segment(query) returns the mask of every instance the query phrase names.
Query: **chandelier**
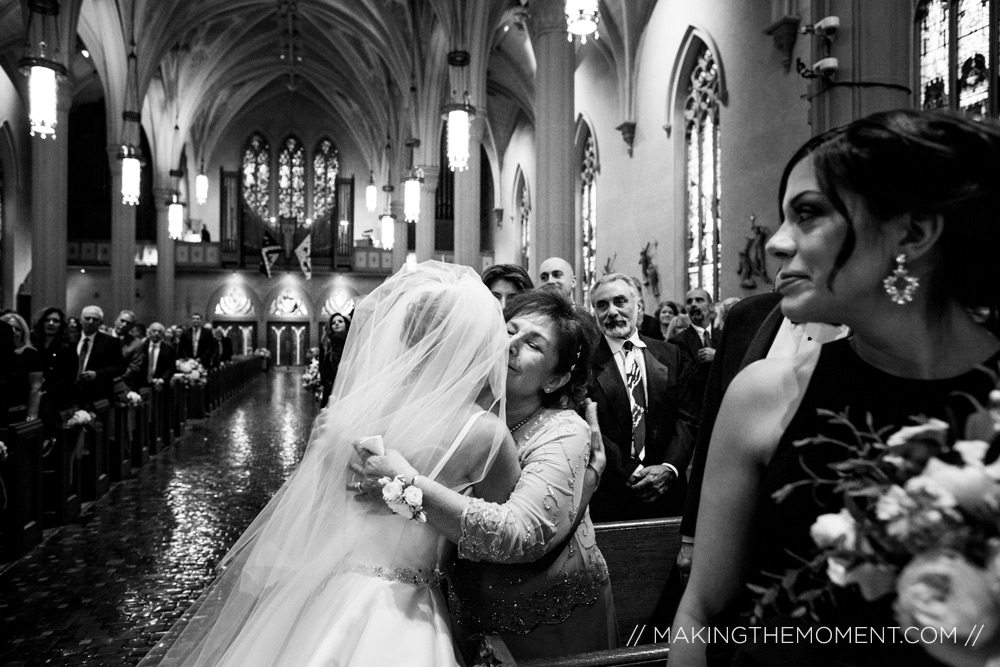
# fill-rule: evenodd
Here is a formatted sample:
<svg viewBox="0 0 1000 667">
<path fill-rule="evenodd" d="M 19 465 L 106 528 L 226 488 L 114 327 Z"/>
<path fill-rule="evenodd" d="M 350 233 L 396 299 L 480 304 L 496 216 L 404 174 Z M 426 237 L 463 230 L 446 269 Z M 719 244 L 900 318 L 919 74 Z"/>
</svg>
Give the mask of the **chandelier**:
<svg viewBox="0 0 1000 667">
<path fill-rule="evenodd" d="M 420 141 L 416 139 L 410 139 L 406 144 L 410 149 L 410 169 L 406 179 L 404 181 L 404 220 L 407 222 L 418 223 L 420 214 L 421 185 L 424 180 L 423 169 L 413 167 L 413 148 L 420 146 Z"/>
<path fill-rule="evenodd" d="M 588 35 L 593 34 L 594 39 L 598 39 L 597 26 L 600 20 L 598 8 L 598 0 L 566 0 L 565 13 L 567 24 L 568 40 L 572 41 L 574 36 L 581 36 L 581 44 L 586 44 Z"/>
<path fill-rule="evenodd" d="M 180 201 L 176 192 L 171 195 L 171 199 L 168 202 L 168 234 L 171 239 L 177 240 L 181 239 L 183 233 L 184 213 L 183 205 Z"/>
<path fill-rule="evenodd" d="M 57 0 L 28 0 L 29 15 L 25 31 L 26 39 L 23 57 L 19 61 L 20 70 L 28 77 L 30 134 L 43 139 L 50 136 L 54 139 L 57 122 L 58 83 L 57 74 L 63 77 L 67 75 L 66 67 L 58 61 L 59 49 L 57 17 L 59 13 L 59 4 Z"/>
<path fill-rule="evenodd" d="M 123 125 L 122 131 L 123 135 L 122 147 L 118 157 L 121 161 L 122 175 L 121 191 L 123 204 L 135 206 L 139 203 L 141 179 L 141 163 L 138 149 L 131 143 L 130 138 L 138 135 L 138 129 L 141 123 L 141 115 L 135 109 L 138 105 L 137 98 L 138 94 L 137 59 L 135 51 L 135 41 L 133 36 L 130 45 L 130 51 L 127 62 L 127 75 L 125 105 L 125 109 L 122 113 Z M 130 131 L 130 126 L 134 126 L 135 131 Z"/>
<path fill-rule="evenodd" d="M 449 66 L 457 69 L 453 81 L 465 86 L 465 93 L 462 101 L 448 104 L 443 109 L 447 123 L 447 143 L 446 148 L 449 166 L 452 171 L 463 171 L 467 169 L 470 156 L 470 120 L 475 117 L 476 110 L 474 106 L 470 104 L 467 84 L 464 80 L 466 73 L 465 68 L 470 64 L 470 55 L 467 51 L 457 50 L 448 53 L 447 58 Z"/>
<path fill-rule="evenodd" d="M 366 198 L 366 208 L 371 213 L 375 213 L 377 206 L 377 193 L 378 191 L 373 178 L 373 171 L 370 171 L 370 177 L 369 184 L 367 185 L 365 194 Z"/>
<path fill-rule="evenodd" d="M 208 197 L 209 185 L 208 177 L 204 172 L 204 162 L 202 161 L 201 167 L 195 181 L 195 197 L 198 204 L 203 206 L 207 201 Z"/>
</svg>

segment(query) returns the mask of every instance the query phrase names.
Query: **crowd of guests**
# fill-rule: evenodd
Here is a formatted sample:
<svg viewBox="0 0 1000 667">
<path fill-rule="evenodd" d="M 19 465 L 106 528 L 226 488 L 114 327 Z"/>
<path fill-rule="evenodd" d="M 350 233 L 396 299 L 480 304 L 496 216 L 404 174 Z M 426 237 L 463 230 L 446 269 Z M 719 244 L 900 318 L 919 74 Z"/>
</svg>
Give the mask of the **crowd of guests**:
<svg viewBox="0 0 1000 667">
<path fill-rule="evenodd" d="M 126 391 L 135 391 L 148 386 L 163 386 L 175 374 L 177 359 L 196 358 L 207 370 L 232 359 L 232 343 L 220 327 L 210 328 L 198 313 L 192 314 L 189 327 L 166 326 L 157 321 L 148 325 L 138 322 L 134 311 L 122 310 L 111 324 L 106 323 L 103 310 L 94 304 L 81 309 L 80 318 L 68 317 L 61 308 L 46 307 L 31 326 L 18 312 L 8 310 L 0 314 L 0 360 L 8 360 L 0 366 L 0 419 L 7 420 L 12 409 L 20 420 L 44 419 L 48 424 L 58 421 L 60 412 Z"/>
</svg>

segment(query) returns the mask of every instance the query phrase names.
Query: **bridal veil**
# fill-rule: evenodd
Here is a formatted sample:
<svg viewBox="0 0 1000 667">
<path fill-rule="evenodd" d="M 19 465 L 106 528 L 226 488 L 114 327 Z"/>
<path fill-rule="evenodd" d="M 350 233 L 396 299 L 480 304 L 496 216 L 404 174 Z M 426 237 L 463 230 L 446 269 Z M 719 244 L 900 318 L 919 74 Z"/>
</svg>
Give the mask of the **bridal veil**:
<svg viewBox="0 0 1000 667">
<path fill-rule="evenodd" d="M 270 639 L 261 651 L 277 650 L 272 645 L 290 641 L 297 622 L 319 590 L 335 584 L 337 575 L 357 563 L 393 571 L 410 563 L 408 531 L 431 530 L 428 526 L 390 514 L 384 505 L 358 501 L 348 487 L 352 477 L 347 464 L 355 455 L 351 442 L 365 436 L 382 435 L 386 447 L 398 450 L 424 475 L 441 466 L 438 481 L 453 486 L 485 477 L 504 438 L 504 393 L 508 340 L 499 305 L 470 268 L 434 262 L 405 267 L 363 299 L 357 308 L 329 404 L 317 419 L 300 465 L 222 561 L 220 575 L 200 599 L 185 628 L 176 636 L 161 665 L 219 665 L 234 644 L 252 642 L 264 631 Z M 472 415 L 483 410 L 494 413 L 492 438 L 465 444 L 455 452 L 446 451 Z M 388 642 L 393 629 L 385 628 Z"/>
</svg>

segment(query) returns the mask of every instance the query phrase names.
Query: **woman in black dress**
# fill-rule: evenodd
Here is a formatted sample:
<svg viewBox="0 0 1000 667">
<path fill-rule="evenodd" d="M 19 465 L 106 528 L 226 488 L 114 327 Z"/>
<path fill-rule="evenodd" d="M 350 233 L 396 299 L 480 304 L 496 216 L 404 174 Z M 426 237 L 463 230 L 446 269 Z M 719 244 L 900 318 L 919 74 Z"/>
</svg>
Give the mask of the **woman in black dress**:
<svg viewBox="0 0 1000 667">
<path fill-rule="evenodd" d="M 75 345 L 71 342 L 65 314 L 60 308 L 50 307 L 45 309 L 33 327 L 31 339 L 41 356 L 43 375 L 42 399 L 40 412 L 43 419 L 58 418 L 58 412 L 72 407 L 78 360 Z"/>
<path fill-rule="evenodd" d="M 712 437 L 701 500 L 691 578 L 672 628 L 685 630 L 687 637 L 672 643 L 670 665 L 844 665 L 937 664 L 918 644 L 763 640 L 711 645 L 689 640 L 692 629 L 746 627 L 757 600 L 747 584 L 769 587 L 812 558 L 816 550 L 808 532 L 817 516 L 843 509 L 843 495 L 811 480 L 837 478 L 830 465 L 857 453 L 819 441 L 796 447 L 795 442 L 818 436 L 853 443 L 851 429 L 834 423 L 816 410 L 845 411 L 854 427 L 896 430 L 920 414 L 962 425 L 973 410 L 969 395 L 984 403 L 996 380 L 980 368 L 998 369 L 1000 341 L 970 316 L 970 310 L 987 306 L 995 312 L 1000 298 L 995 257 L 1000 249 L 1000 188 L 1000 128 L 950 114 L 904 110 L 874 114 L 808 141 L 787 165 L 778 190 L 783 223 L 768 243 L 768 252 L 782 263 L 776 281 L 783 313 L 793 321 L 844 323 L 853 335 L 793 357 L 758 361 L 739 374 L 726 393 Z M 817 601 L 815 618 L 791 615 L 792 609 L 766 603 L 760 624 L 767 627 L 888 628 L 899 625 L 892 613 L 892 594 L 867 603 L 855 585 L 835 589 L 833 602 Z M 779 503 L 772 494 L 794 482 L 805 482 Z"/>
<path fill-rule="evenodd" d="M 42 386 L 42 367 L 38 352 L 31 343 L 28 325 L 22 317 L 15 313 L 6 313 L 0 318 L 12 327 L 14 334 L 14 366 L 7 386 L 12 395 L 7 399 L 10 406 L 26 406 L 26 413 L 24 417 L 28 422 L 38 418 Z"/>
<path fill-rule="evenodd" d="M 334 313 L 330 318 L 321 344 L 319 368 L 321 381 L 323 389 L 321 403 L 321 408 L 326 406 L 334 384 L 350 326 L 351 319 L 349 315 Z"/>
</svg>

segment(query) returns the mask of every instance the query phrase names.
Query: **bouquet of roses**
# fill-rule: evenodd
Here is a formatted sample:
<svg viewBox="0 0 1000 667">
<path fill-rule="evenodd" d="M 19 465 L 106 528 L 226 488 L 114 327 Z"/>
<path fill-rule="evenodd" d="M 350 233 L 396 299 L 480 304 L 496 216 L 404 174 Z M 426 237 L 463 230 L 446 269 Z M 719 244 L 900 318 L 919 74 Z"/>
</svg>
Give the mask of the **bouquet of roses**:
<svg viewBox="0 0 1000 667">
<path fill-rule="evenodd" d="M 65 426 L 72 427 L 81 426 L 86 427 L 92 425 L 96 418 L 96 414 L 95 413 L 80 409 L 75 411 L 67 421 Z"/>
<path fill-rule="evenodd" d="M 180 383 L 185 386 L 204 385 L 207 381 L 207 373 L 203 365 L 196 359 L 179 359 L 176 363 L 176 368 L 178 372 L 172 377 L 172 382 L 176 383 Z"/>
<path fill-rule="evenodd" d="M 834 466 L 836 491 L 844 495 L 845 507 L 839 513 L 819 515 L 809 531 L 818 549 L 817 556 L 770 588 L 752 587 L 758 596 L 756 615 L 779 599 L 792 601 L 792 617 L 815 615 L 814 604 L 838 587 L 855 586 L 869 602 L 895 594 L 895 613 L 901 627 L 944 629 L 954 633 L 947 640 L 923 644 L 927 651 L 947 664 L 1000 666 L 1000 389 L 991 392 L 988 407 L 980 406 L 969 418 L 959 439 L 949 437 L 949 424 L 937 419 L 923 419 L 884 438 L 881 433 L 854 430 L 856 443 L 838 443 L 850 449 L 852 456 Z M 825 417 L 849 426 L 846 415 L 826 412 Z M 780 502 L 798 483 L 783 488 L 774 495 Z M 795 445 L 807 445 L 814 440 L 808 439 Z"/>
<path fill-rule="evenodd" d="M 309 364 L 303 376 L 302 381 L 303 386 L 313 392 L 317 400 L 321 400 L 323 389 L 320 375 L 319 364 L 319 360 L 314 358 Z"/>
</svg>

